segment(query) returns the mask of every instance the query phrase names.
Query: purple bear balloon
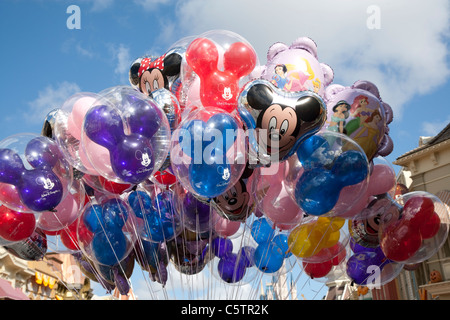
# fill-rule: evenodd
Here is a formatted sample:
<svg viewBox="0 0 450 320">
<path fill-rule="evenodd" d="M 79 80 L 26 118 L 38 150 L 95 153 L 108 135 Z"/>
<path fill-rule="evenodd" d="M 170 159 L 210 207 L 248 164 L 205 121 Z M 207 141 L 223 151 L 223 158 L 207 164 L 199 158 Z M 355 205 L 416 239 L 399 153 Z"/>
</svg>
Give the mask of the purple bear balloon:
<svg viewBox="0 0 450 320">
<path fill-rule="evenodd" d="M 63 195 L 63 186 L 61 181 L 52 169 L 57 163 L 60 156 L 59 150 L 47 137 L 36 137 L 28 142 L 25 152 L 25 156 L 27 160 L 34 169 L 28 170 L 25 166 L 20 157 L 16 152 L 8 148 L 0 149 L 0 182 L 14 185 L 17 189 L 21 201 L 30 209 L 37 212 L 47 211 L 51 211 L 61 202 Z"/>
<path fill-rule="evenodd" d="M 146 101 L 138 100 L 133 101 L 133 113 L 127 120 L 128 125 L 131 132 L 129 135 L 124 132 L 124 123 L 118 111 L 112 107 L 105 105 L 101 105 L 91 108 L 85 116 L 84 127 L 87 136 L 94 142 L 104 147 L 109 150 L 112 169 L 119 179 L 126 183 L 137 184 L 148 178 L 154 172 L 154 154 L 151 139 L 161 125 L 161 119 L 156 107 Z"/>
</svg>

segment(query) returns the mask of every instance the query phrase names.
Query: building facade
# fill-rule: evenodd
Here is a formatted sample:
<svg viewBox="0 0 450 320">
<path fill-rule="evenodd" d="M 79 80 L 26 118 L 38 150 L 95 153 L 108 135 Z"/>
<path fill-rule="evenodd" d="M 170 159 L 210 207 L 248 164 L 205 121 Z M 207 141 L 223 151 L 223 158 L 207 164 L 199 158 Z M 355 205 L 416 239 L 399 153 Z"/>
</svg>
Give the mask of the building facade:
<svg viewBox="0 0 450 320">
<path fill-rule="evenodd" d="M 90 280 L 84 276 L 71 254 L 47 253 L 42 260 L 36 261 L 27 261 L 15 256 L 2 247 L 0 247 L 0 300 L 82 300 L 91 299 L 93 295 L 90 285 Z"/>
</svg>

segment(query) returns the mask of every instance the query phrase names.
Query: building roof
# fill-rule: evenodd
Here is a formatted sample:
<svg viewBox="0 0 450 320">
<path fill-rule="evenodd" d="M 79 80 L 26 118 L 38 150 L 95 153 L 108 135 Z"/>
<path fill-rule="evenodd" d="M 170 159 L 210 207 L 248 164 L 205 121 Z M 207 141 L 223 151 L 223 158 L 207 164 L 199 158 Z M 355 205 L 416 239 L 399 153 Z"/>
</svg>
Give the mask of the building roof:
<svg viewBox="0 0 450 320">
<path fill-rule="evenodd" d="M 21 290 L 17 288 L 13 288 L 10 283 L 6 280 L 2 279 L 0 279 L 0 298 L 4 299 L 19 300 L 30 300 Z"/>
<path fill-rule="evenodd" d="M 427 141 L 425 144 L 418 147 L 412 150 L 411 150 L 400 156 L 396 159 L 397 161 L 401 159 L 411 155 L 419 152 L 433 146 L 450 139 L 450 123 L 448 123 L 446 127 L 435 136 Z"/>
</svg>

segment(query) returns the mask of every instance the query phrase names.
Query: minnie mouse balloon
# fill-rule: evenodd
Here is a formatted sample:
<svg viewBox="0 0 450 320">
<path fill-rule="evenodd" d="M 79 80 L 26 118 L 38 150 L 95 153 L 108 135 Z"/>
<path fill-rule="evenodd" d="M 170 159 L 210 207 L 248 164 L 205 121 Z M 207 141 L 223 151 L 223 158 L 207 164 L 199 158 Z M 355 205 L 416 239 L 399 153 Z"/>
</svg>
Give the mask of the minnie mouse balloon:
<svg viewBox="0 0 450 320">
<path fill-rule="evenodd" d="M 326 89 L 325 96 L 328 112 L 327 121 L 324 127 L 329 131 L 337 132 L 345 134 L 355 141 L 364 150 L 370 162 L 375 156 L 387 156 L 392 152 L 393 148 L 392 141 L 388 134 L 389 132 L 388 124 L 393 120 L 392 109 L 388 104 L 382 101 L 378 89 L 375 84 L 368 81 L 358 81 L 348 88 L 341 85 L 331 85 Z"/>
<path fill-rule="evenodd" d="M 302 142 L 310 136 L 319 131 L 326 118 L 326 107 L 320 96 L 311 91 L 297 92 L 285 92 L 266 80 L 253 80 L 245 86 L 239 98 L 239 113 L 249 131 L 250 155 L 249 162 L 253 165 L 282 161 L 286 159 L 294 153 Z"/>
</svg>

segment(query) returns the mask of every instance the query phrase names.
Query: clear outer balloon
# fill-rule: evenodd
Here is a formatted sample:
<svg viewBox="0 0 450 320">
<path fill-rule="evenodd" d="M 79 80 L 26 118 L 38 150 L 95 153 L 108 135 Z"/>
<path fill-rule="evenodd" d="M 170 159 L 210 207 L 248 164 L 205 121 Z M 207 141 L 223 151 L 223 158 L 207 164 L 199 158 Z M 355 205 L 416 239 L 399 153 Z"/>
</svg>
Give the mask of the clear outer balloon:
<svg viewBox="0 0 450 320">
<path fill-rule="evenodd" d="M 379 236 L 380 246 L 387 258 L 396 262 L 406 264 L 413 264 L 422 262 L 433 256 L 442 246 L 447 238 L 449 230 L 449 213 L 446 205 L 436 196 L 427 192 L 421 191 L 405 193 L 394 200 L 403 208 L 401 215 L 396 221 L 392 219 L 388 221 L 381 220 L 379 231 Z"/>
<path fill-rule="evenodd" d="M 171 134 L 176 129 L 181 121 L 181 112 L 180 105 L 175 95 L 170 91 L 166 89 L 162 88 L 156 90 L 152 92 L 151 96 L 154 100 L 160 109 L 163 111 L 167 118 L 169 123 Z M 166 169 L 170 166 L 170 156 L 169 154 L 160 169 L 162 171 Z"/>
<path fill-rule="evenodd" d="M 77 245 L 86 256 L 93 261 L 101 265 L 112 266 L 116 265 L 126 258 L 133 249 L 139 229 L 135 217 L 131 212 L 131 209 L 127 203 L 116 196 L 109 196 L 102 199 L 98 202 L 92 201 L 85 206 L 80 216 L 76 234 L 77 236 Z"/>
<path fill-rule="evenodd" d="M 97 94 L 88 92 L 81 92 L 75 94 L 64 101 L 64 103 L 55 115 L 54 128 L 54 138 L 64 155 L 64 156 L 71 166 L 84 173 L 98 175 L 97 171 L 92 166 L 88 160 L 81 145 L 81 140 L 82 128 L 84 117 L 87 112 L 95 103 L 99 97 Z M 97 156 L 104 158 L 103 154 L 107 154 L 107 149 L 97 148 L 98 150 Z"/>
<path fill-rule="evenodd" d="M 161 167 L 165 160 L 169 151 L 170 135 L 170 127 L 166 116 L 152 99 L 129 87 L 117 86 L 103 91 L 99 93 L 100 98 L 95 102 L 95 106 L 90 109 L 84 119 L 81 143 L 90 162 L 100 175 L 113 182 L 137 184 L 147 179 Z M 95 150 L 99 145 L 109 150 L 109 162 L 99 157 Z"/>
<path fill-rule="evenodd" d="M 300 144 L 310 136 L 319 131 L 326 119 L 326 106 L 321 97 L 312 91 L 292 92 L 287 92 L 278 88 L 267 80 L 258 79 L 247 83 L 240 94 L 238 111 L 248 131 L 249 143 L 249 163 L 255 167 L 285 160 L 295 153 Z"/>
<path fill-rule="evenodd" d="M 392 111 L 390 106 L 386 103 L 382 101 L 378 89 L 375 84 L 368 81 L 357 81 L 350 87 L 345 87 L 341 85 L 331 85 L 326 89 L 325 99 L 328 111 L 327 122 L 324 126 L 327 130 L 344 134 L 348 136 L 358 144 L 365 152 L 370 162 L 376 155 L 386 156 L 391 153 L 393 148 L 392 141 L 388 134 L 389 132 L 388 124 L 392 121 Z"/>
<path fill-rule="evenodd" d="M 257 64 L 257 54 L 251 45 L 244 39 L 240 36 L 231 32 L 222 30 L 215 32 L 211 31 L 201 35 L 190 43 L 186 51 L 185 57 L 188 65 L 198 76 L 200 80 L 200 100 L 205 108 L 219 108 L 231 113 L 237 108 L 237 101 L 240 90 L 239 81 L 253 71 Z"/>
<path fill-rule="evenodd" d="M 246 167 L 245 133 L 239 120 L 220 109 L 209 108 L 208 110 L 204 109 L 195 112 L 182 122 L 172 136 L 170 154 L 172 171 L 182 185 L 189 191 L 203 198 L 213 198 L 221 195 L 236 184 Z"/>
<path fill-rule="evenodd" d="M 34 212 L 39 213 L 45 211 L 53 210 L 67 195 L 67 190 L 71 187 L 73 179 L 71 168 L 63 156 L 54 140 L 47 137 L 29 133 L 24 133 L 11 136 L 5 139 L 0 142 L 0 151 L 1 155 L 0 168 L 2 178 L 0 180 L 0 200 L 2 204 L 14 210 L 27 213 Z"/>
<path fill-rule="evenodd" d="M 359 146 L 346 136 L 341 134 L 329 132 L 319 132 L 304 142 L 297 151 L 297 157 L 291 160 L 292 173 L 288 174 L 290 187 L 286 190 L 293 190 L 292 196 L 303 211 L 308 214 L 318 216 L 322 215 L 335 216 L 343 215 L 355 206 L 359 206 L 361 201 L 366 201 L 369 178 L 369 164 L 366 156 Z M 350 149 L 344 147 L 351 145 Z M 296 158 L 299 163 L 295 164 Z"/>
</svg>

